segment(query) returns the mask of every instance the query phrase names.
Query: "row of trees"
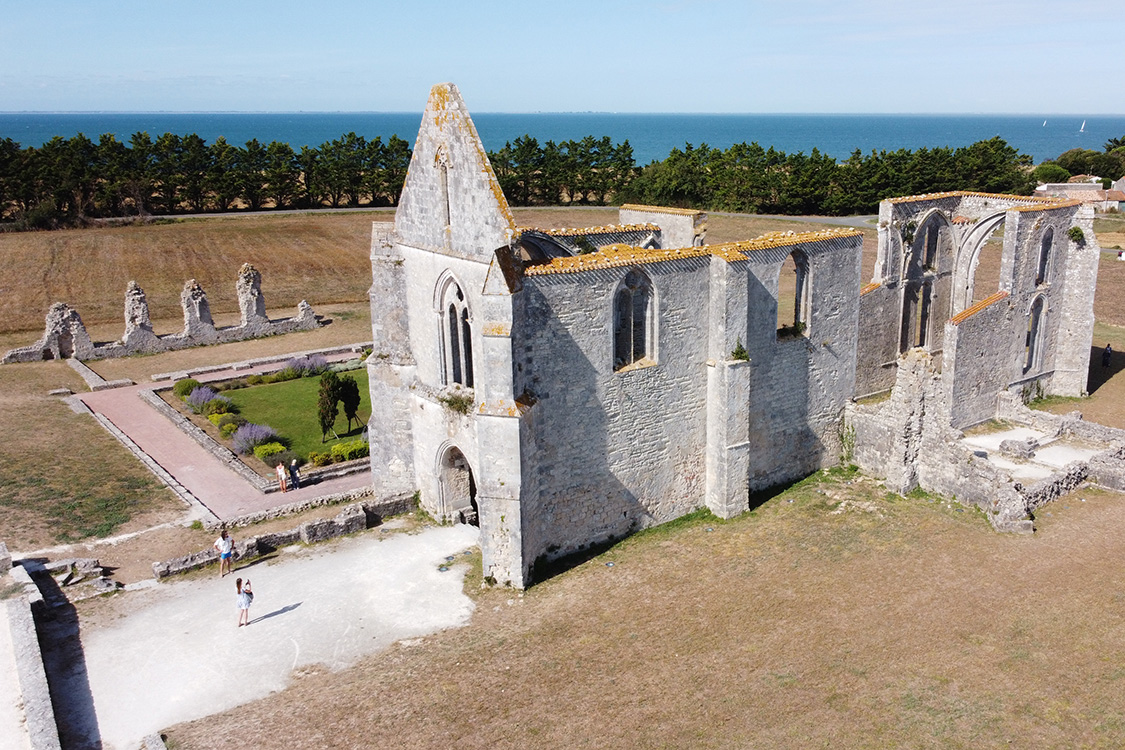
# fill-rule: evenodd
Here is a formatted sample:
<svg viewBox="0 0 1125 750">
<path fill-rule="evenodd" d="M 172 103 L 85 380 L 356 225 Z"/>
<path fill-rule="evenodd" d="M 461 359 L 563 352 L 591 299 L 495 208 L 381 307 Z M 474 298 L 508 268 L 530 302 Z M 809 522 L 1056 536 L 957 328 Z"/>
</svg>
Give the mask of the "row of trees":
<svg viewBox="0 0 1125 750">
<path fill-rule="evenodd" d="M 1031 158 L 1020 153 L 998 137 L 958 149 L 943 148 L 870 152 L 866 155 L 857 150 L 843 163 L 814 148 L 810 154 L 791 154 L 754 144 L 738 143 L 725 150 L 703 146 L 674 149 L 667 159 L 647 165 L 624 190 L 624 199 L 643 203 L 756 213 L 849 215 L 875 212 L 879 201 L 885 197 L 955 190 L 968 190 L 1025 194 L 1034 188 L 1030 175 Z"/>
<path fill-rule="evenodd" d="M 390 205 L 397 203 L 411 155 L 410 144 L 394 135 L 385 143 L 379 138 L 369 141 L 353 132 L 314 148 L 305 146 L 298 153 L 288 144 L 275 141 L 264 145 L 253 138 L 240 148 L 220 137 L 210 144 L 194 133 L 183 137 L 168 132 L 154 140 L 142 131 L 125 143 L 106 133 L 96 143 L 81 134 L 69 139 L 56 137 L 39 147 L 22 148 L 9 138 L 0 140 L 0 216 L 30 228 L 47 228 L 91 218 L 231 210 L 238 205 L 254 210 L 267 206 L 284 207 L 354 206 L 363 204 Z"/>
<path fill-rule="evenodd" d="M 496 176 L 508 200 L 516 206 L 556 205 L 566 203 L 604 204 L 622 195 L 637 174 L 632 148 L 628 140 L 615 145 L 608 136 L 597 139 L 589 135 L 579 141 L 569 140 L 558 144 L 548 140 L 542 147 L 535 138 L 526 134 L 489 155 Z"/>
<path fill-rule="evenodd" d="M 629 202 L 740 212 L 841 215 L 874 212 L 881 198 L 958 189 L 1025 194 L 1039 181 L 1061 181 L 1073 173 L 1096 173 L 1114 180 L 1125 172 L 1125 145 L 1113 138 L 1104 152 L 1073 150 L 1032 170 L 1031 160 L 998 137 L 960 148 L 856 152 L 843 162 L 817 150 L 792 154 L 743 142 L 724 149 L 687 144 L 664 159 L 638 169 L 628 140 L 617 145 L 608 137 L 541 143 L 526 134 L 489 155 L 502 189 L 514 205 L 599 204 Z M 38 148 L 22 148 L 10 139 L 0 139 L 0 218 L 19 228 L 43 228 L 78 223 L 87 218 L 232 210 L 236 208 L 396 205 L 412 155 L 408 143 L 396 136 L 369 141 L 354 133 L 296 153 L 287 143 L 251 141 L 239 148 L 220 138 L 210 145 L 194 133 L 183 137 L 167 133 L 153 140 L 143 131 L 124 143 L 107 133 L 96 144 L 81 134 L 69 139 L 57 137 Z"/>
</svg>

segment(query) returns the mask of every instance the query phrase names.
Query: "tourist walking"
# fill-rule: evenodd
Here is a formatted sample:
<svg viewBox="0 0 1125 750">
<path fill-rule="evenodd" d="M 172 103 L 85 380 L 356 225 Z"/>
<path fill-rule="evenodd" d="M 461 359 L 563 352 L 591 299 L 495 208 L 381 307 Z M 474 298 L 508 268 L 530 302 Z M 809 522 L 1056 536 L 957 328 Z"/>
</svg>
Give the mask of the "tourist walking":
<svg viewBox="0 0 1125 750">
<path fill-rule="evenodd" d="M 1111 344 L 1107 344 L 1102 354 L 1102 368 L 1109 368 L 1111 360 L 1112 352 Z"/>
<path fill-rule="evenodd" d="M 237 604 L 239 611 L 239 616 L 238 627 L 250 625 L 249 610 L 253 600 L 253 593 L 251 587 L 251 583 L 248 578 L 245 582 L 240 578 L 236 579 L 237 599 Z"/>
<path fill-rule="evenodd" d="M 223 530 L 219 538 L 214 542 L 213 547 L 219 552 L 220 558 L 220 579 L 226 574 L 232 572 L 232 561 L 234 541 L 229 535 L 227 531 Z"/>
<path fill-rule="evenodd" d="M 293 459 L 289 467 L 289 472 L 290 482 L 293 489 L 300 489 L 300 470 L 296 459 Z"/>
</svg>

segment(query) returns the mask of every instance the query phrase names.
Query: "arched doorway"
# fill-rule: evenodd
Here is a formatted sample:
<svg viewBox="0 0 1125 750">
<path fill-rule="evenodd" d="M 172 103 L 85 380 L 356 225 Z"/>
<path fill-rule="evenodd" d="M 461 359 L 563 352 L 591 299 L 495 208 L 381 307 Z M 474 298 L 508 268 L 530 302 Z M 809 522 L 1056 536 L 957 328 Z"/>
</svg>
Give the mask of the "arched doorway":
<svg viewBox="0 0 1125 750">
<path fill-rule="evenodd" d="M 469 464 L 463 453 L 457 447 L 450 447 L 445 453 L 440 463 L 440 479 L 442 498 L 442 505 L 445 515 L 457 522 L 479 526 L 479 514 L 476 499 L 476 490 L 475 481 Z"/>
</svg>

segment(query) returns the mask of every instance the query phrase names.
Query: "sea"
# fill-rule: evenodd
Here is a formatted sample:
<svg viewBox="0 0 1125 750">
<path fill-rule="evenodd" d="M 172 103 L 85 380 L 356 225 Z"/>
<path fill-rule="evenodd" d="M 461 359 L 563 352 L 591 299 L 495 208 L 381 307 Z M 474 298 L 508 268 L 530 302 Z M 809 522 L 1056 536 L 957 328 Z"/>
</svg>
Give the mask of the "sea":
<svg viewBox="0 0 1125 750">
<path fill-rule="evenodd" d="M 541 143 L 609 136 L 616 144 L 628 139 L 638 166 L 666 158 L 672 149 L 704 145 L 724 149 L 738 142 L 755 143 L 789 153 L 819 151 L 842 161 L 855 152 L 965 146 L 997 136 L 1038 163 L 1075 147 L 1101 151 L 1107 139 L 1125 137 L 1125 115 L 1102 116 L 1070 115 L 1039 115 L 789 114 L 483 113 L 472 116 L 486 149 L 496 151 L 517 138 L 529 134 Z M 69 138 L 81 132 L 96 141 L 101 134 L 111 133 L 124 142 L 142 130 L 154 138 L 167 132 L 183 136 L 194 132 L 210 144 L 221 135 L 231 144 L 242 145 L 248 140 L 288 142 L 296 151 L 305 145 L 316 147 L 352 131 L 370 140 L 398 135 L 412 144 L 422 120 L 419 113 L 336 112 L 328 113 L 252 113 L 87 112 L 81 113 L 0 113 L 0 138 L 10 138 L 25 147 L 37 147 L 56 136 Z"/>
</svg>

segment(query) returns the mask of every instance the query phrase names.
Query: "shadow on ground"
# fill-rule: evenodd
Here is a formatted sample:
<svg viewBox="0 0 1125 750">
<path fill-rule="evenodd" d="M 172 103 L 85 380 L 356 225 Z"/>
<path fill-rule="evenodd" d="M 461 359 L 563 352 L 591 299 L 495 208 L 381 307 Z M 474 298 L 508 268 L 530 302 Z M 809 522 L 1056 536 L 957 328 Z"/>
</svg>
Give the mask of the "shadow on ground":
<svg viewBox="0 0 1125 750">
<path fill-rule="evenodd" d="M 80 625 L 77 610 L 66 598 L 50 574 L 41 573 L 34 576 L 44 600 L 41 607 L 36 607 L 35 616 L 38 636 L 61 745 L 68 750 L 99 750 L 103 747 L 88 676 L 85 655 L 80 636 Z"/>
</svg>

